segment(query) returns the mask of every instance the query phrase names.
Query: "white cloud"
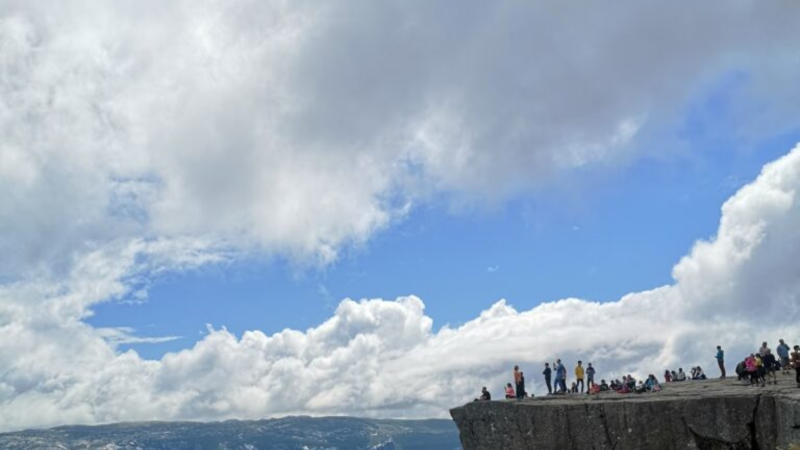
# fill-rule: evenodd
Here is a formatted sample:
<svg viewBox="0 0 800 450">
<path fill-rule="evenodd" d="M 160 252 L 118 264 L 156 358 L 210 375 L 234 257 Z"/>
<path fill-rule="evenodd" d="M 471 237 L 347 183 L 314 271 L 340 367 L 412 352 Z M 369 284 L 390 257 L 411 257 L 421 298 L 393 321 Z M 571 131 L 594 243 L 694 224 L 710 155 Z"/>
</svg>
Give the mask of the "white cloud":
<svg viewBox="0 0 800 450">
<path fill-rule="evenodd" d="M 269 336 L 256 330 L 237 337 L 226 330 L 212 330 L 191 349 L 166 355 L 160 361 L 144 361 L 133 352 L 118 354 L 106 340 L 108 331 L 93 329 L 65 311 L 81 311 L 73 299 L 116 296 L 126 289 L 118 278 L 133 271 L 88 261 L 78 265 L 82 268 L 62 285 L 20 283 L 1 289 L 0 366 L 5 367 L 0 385 L 0 422 L 5 430 L 78 422 L 91 423 L 121 420 L 246 418 L 299 413 L 424 417 L 443 415 L 447 408 L 472 398 L 482 384 L 498 389 L 510 376 L 510 366 L 520 363 L 530 382 L 539 380 L 540 364 L 558 357 L 570 362 L 579 358 L 595 363 L 600 377 L 661 371 L 667 367 L 701 365 L 712 366 L 715 346 L 720 343 L 727 349 L 729 365 L 764 340 L 800 341 L 794 321 L 800 311 L 800 269 L 792 260 L 800 251 L 800 207 L 796 194 L 800 188 L 800 145 L 789 154 L 764 168 L 757 180 L 741 189 L 724 204 L 718 232 L 712 240 L 700 241 L 674 268 L 675 283 L 605 304 L 570 298 L 519 312 L 502 300 L 465 325 L 435 330 L 421 300 L 412 296 L 391 300 L 343 301 L 329 321 L 305 331 L 288 330 Z M 163 243 L 139 244 L 155 255 L 170 247 Z M 117 265 L 135 264 L 124 259 Z"/>
<path fill-rule="evenodd" d="M 613 166 L 644 152 L 636 137 L 670 126 L 691 95 L 729 72 L 744 72 L 750 81 L 736 106 L 747 106 L 749 97 L 771 105 L 760 110 L 758 124 L 748 116 L 748 136 L 795 126 L 774 118 L 796 116 L 799 69 L 790 57 L 800 42 L 792 16 L 777 4 L 743 1 L 724 6 L 643 1 L 574 7 L 558 2 L 465 3 L 459 8 L 436 2 L 301 1 L 140 1 L 133 4 L 95 0 L 69 2 L 0 0 L 0 227 L 0 277 L 9 281 L 36 270 L 68 272 L 74 257 L 119 240 L 190 237 L 224 248 L 278 255 L 302 263 L 329 264 L 344 247 L 361 245 L 377 232 L 405 216 L 411 206 L 441 193 L 457 199 L 495 199 L 581 168 Z"/>
</svg>

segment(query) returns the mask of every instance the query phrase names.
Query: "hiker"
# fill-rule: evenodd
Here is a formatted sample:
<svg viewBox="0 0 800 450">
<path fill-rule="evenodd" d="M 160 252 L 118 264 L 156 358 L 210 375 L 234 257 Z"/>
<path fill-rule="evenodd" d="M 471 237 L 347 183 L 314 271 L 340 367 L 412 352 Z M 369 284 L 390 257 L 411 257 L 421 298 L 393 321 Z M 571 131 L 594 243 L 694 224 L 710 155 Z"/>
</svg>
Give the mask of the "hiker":
<svg viewBox="0 0 800 450">
<path fill-rule="evenodd" d="M 548 391 L 548 395 L 552 394 L 551 376 L 552 372 L 551 367 L 550 369 L 549 363 L 545 363 L 545 368 L 543 372 Z"/>
<path fill-rule="evenodd" d="M 679 368 L 679 369 L 675 377 L 674 376 L 674 381 L 680 381 L 678 382 L 685 381 L 686 381 L 686 375 L 682 368 Z"/>
<path fill-rule="evenodd" d="M 520 371 L 520 379 L 519 388 L 517 392 L 517 398 L 520 399 L 528 396 L 525 387 L 525 381 L 524 372 Z"/>
<path fill-rule="evenodd" d="M 515 365 L 513 371 L 513 378 L 515 383 L 516 395 L 517 398 L 521 398 L 522 392 L 521 385 L 520 387 L 521 381 L 521 373 L 519 370 L 519 366 Z"/>
<path fill-rule="evenodd" d="M 671 381 L 673 382 L 678 381 L 677 378 L 677 374 L 674 370 L 672 371 L 671 372 Z"/>
<path fill-rule="evenodd" d="M 593 368 L 592 363 L 588 363 L 588 367 L 586 368 L 587 384 L 587 389 L 591 388 L 595 385 L 594 378 L 596 372 L 594 366 Z"/>
<path fill-rule="evenodd" d="M 490 401 L 491 399 L 491 395 L 487 389 L 486 387 L 482 387 L 481 395 L 479 399 L 475 399 L 474 401 Z"/>
<path fill-rule="evenodd" d="M 746 369 L 750 377 L 750 385 L 758 384 L 758 367 L 755 355 L 751 354 L 745 361 Z"/>
<path fill-rule="evenodd" d="M 757 354 L 754 356 L 757 368 L 757 376 L 761 383 L 761 387 L 764 387 L 766 383 L 766 371 L 763 360 L 763 357 L 760 356 L 760 354 Z M 765 355 L 770 351 L 767 347 L 767 352 Z"/>
<path fill-rule="evenodd" d="M 690 370 L 690 379 L 692 380 L 696 380 L 697 378 L 697 369 L 694 365 Z"/>
<path fill-rule="evenodd" d="M 609 386 L 603 378 L 599 386 L 600 387 L 600 391 L 607 391 L 611 388 Z M 612 383 L 613 385 L 613 380 Z"/>
<path fill-rule="evenodd" d="M 702 368 L 699 366 L 695 366 L 697 367 L 692 367 L 691 372 L 691 379 L 694 380 L 703 380 L 707 379 L 707 378 L 703 372 Z"/>
<path fill-rule="evenodd" d="M 726 372 L 724 364 L 724 352 L 721 347 L 722 346 L 718 345 L 717 350 L 716 357 L 721 374 L 720 378 L 723 379 L 726 377 Z"/>
<path fill-rule="evenodd" d="M 777 361 L 774 355 L 769 350 L 763 358 L 763 363 L 766 383 L 768 384 L 773 383 L 771 384 L 777 385 Z"/>
<path fill-rule="evenodd" d="M 743 360 L 736 366 L 737 380 L 738 381 L 743 381 L 747 379 L 748 375 L 748 373 L 745 360 Z"/>
<path fill-rule="evenodd" d="M 558 394 L 561 393 L 561 373 L 559 369 L 559 364 L 560 360 L 558 360 L 553 363 L 553 370 L 555 371 L 554 390 L 554 394 Z"/>
<path fill-rule="evenodd" d="M 636 381 L 629 373 L 626 380 L 624 380 L 626 384 L 631 391 L 635 389 L 636 385 Z"/>
<path fill-rule="evenodd" d="M 763 358 L 770 350 L 767 344 L 767 342 L 763 342 L 762 345 L 759 350 L 758 355 L 759 357 Z"/>
<path fill-rule="evenodd" d="M 567 392 L 567 379 L 566 381 L 567 373 L 566 369 L 560 359 L 558 359 L 556 368 L 557 372 L 557 376 L 559 377 L 560 381 L 560 392 L 565 393 Z"/>
<path fill-rule="evenodd" d="M 780 360 L 782 373 L 785 374 L 791 373 L 790 372 L 791 367 L 789 359 L 790 347 L 785 343 L 783 339 L 780 339 L 777 348 L 777 353 Z"/>
<path fill-rule="evenodd" d="M 669 370 L 665 370 L 664 377 L 666 383 L 671 382 L 672 380 L 672 376 Z"/>
<path fill-rule="evenodd" d="M 511 383 L 507 383 L 505 390 L 505 398 L 508 399 L 512 399 L 516 398 L 516 394 L 514 388 L 513 388 Z"/>
<path fill-rule="evenodd" d="M 582 361 L 578 361 L 577 365 L 575 368 L 576 382 L 576 386 L 580 384 L 580 392 L 583 393 L 584 387 L 584 369 L 582 365 Z M 576 391 L 577 393 L 577 389 L 576 387 Z"/>
<path fill-rule="evenodd" d="M 578 393 L 577 384 L 576 382 L 572 382 L 572 384 L 569 392 L 572 393 Z"/>
<path fill-rule="evenodd" d="M 794 350 L 791 354 L 791 363 L 796 373 L 796 382 L 798 387 L 800 387 L 800 345 L 795 345 Z"/>
<path fill-rule="evenodd" d="M 652 392 L 656 392 L 661 390 L 662 389 L 657 379 L 654 374 L 652 374 L 648 377 L 648 381 L 645 383 L 648 389 L 648 391 Z"/>
</svg>

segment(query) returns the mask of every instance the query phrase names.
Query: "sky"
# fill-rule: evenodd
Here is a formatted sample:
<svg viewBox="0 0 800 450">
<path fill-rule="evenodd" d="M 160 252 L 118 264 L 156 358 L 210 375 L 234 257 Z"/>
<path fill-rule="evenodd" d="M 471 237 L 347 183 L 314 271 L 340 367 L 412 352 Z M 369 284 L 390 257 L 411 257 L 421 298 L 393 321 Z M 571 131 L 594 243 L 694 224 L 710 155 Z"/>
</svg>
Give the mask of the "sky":
<svg viewBox="0 0 800 450">
<path fill-rule="evenodd" d="M 449 2 L 290 1 L 0 1 L 0 431 L 116 421 L 245 419 L 300 414 L 407 418 L 446 417 L 448 408 L 473 399 L 484 384 L 499 392 L 515 363 L 523 366 L 533 392 L 542 393 L 541 367 L 546 360 L 593 361 L 600 377 L 663 372 L 664 368 L 714 366 L 715 345 L 723 344 L 732 363 L 765 340 L 800 342 L 794 318 L 800 310 L 800 270 L 794 260 L 800 249 L 800 83 L 798 4 L 739 0 L 725 5 L 642 1 L 574 6 L 556 2 L 464 2 L 456 11 Z"/>
</svg>

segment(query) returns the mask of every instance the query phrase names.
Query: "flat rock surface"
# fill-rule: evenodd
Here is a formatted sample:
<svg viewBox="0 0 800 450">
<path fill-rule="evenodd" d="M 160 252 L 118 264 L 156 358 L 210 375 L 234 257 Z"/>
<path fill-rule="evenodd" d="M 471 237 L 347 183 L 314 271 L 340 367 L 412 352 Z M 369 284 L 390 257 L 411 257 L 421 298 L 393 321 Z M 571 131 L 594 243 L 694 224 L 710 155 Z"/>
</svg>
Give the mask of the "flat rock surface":
<svg viewBox="0 0 800 450">
<path fill-rule="evenodd" d="M 786 448 L 791 444 L 800 443 L 800 391 L 792 376 L 779 374 L 777 385 L 752 386 L 735 378 L 665 383 L 661 392 L 638 394 L 621 394 L 609 391 L 595 395 L 577 394 L 539 397 L 521 400 L 503 400 L 471 403 L 451 410 L 451 414 L 459 428 L 464 450 L 578 449 L 659 449 L 686 448 L 709 449 L 763 449 Z"/>
</svg>

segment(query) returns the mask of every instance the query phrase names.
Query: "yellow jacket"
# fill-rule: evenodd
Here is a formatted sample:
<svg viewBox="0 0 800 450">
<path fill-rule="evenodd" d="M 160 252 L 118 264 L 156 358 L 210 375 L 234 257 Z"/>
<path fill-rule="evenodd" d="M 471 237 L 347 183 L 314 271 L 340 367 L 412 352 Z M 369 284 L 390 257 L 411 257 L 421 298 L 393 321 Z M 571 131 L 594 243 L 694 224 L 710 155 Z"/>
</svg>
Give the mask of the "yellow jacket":
<svg viewBox="0 0 800 450">
<path fill-rule="evenodd" d="M 581 379 L 585 378 L 584 377 L 584 370 L 583 366 L 576 366 L 575 371 L 576 378 Z"/>
</svg>

